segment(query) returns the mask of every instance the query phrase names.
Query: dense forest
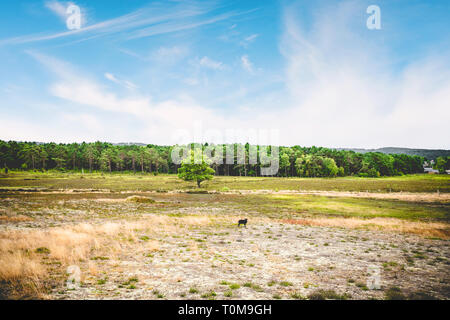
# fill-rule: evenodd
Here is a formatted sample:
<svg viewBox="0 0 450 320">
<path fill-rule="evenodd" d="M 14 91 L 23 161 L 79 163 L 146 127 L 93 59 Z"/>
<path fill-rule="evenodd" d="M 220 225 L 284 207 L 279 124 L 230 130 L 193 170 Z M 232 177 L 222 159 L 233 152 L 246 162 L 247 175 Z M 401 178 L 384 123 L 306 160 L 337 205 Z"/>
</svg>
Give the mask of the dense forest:
<svg viewBox="0 0 450 320">
<path fill-rule="evenodd" d="M 61 170 L 118 172 L 123 171 L 157 173 L 177 173 L 179 166 L 171 161 L 172 146 L 143 145 L 115 145 L 103 142 L 66 144 L 5 141 L 0 141 L 0 167 L 12 169 L 31 170 Z M 324 177 L 330 177 L 354 175 L 368 177 L 388 176 L 417 173 L 423 173 L 424 157 L 401 154 L 387 154 L 376 152 L 359 153 L 347 150 L 338 150 L 319 147 L 307 147 L 293 146 L 293 147 L 279 147 L 279 170 L 277 176 Z M 217 175 L 244 176 L 260 176 L 260 164 L 249 164 L 248 159 L 249 144 L 245 144 L 246 164 L 211 164 Z M 235 150 L 238 145 L 234 144 Z"/>
</svg>

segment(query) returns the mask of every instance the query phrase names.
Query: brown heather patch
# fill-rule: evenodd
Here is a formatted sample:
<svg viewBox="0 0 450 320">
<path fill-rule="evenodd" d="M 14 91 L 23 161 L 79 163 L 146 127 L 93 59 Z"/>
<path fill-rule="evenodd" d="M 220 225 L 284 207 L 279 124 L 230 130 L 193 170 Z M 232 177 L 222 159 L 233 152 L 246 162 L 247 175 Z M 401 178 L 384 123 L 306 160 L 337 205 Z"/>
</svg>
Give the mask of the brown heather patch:
<svg viewBox="0 0 450 320">
<path fill-rule="evenodd" d="M 339 227 L 355 229 L 382 230 L 416 234 L 425 237 L 435 237 L 443 239 L 450 239 L 450 228 L 447 223 L 435 222 L 423 222 L 409 221 L 392 218 L 378 218 L 367 219 L 353 218 L 317 218 L 295 219 L 284 219 L 280 221 L 284 223 L 311 226 Z"/>
</svg>

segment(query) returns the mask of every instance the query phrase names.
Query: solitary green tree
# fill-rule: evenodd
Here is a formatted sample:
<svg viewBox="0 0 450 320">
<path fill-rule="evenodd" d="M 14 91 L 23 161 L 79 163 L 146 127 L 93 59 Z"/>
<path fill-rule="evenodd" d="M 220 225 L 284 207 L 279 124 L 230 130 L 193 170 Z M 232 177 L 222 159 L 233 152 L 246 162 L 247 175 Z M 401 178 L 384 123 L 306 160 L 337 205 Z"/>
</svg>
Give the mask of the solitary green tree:
<svg viewBox="0 0 450 320">
<path fill-rule="evenodd" d="M 203 155 L 201 150 L 196 150 L 195 152 L 191 150 L 191 156 L 184 159 L 181 166 L 178 170 L 178 177 L 186 181 L 196 181 L 199 188 L 201 183 L 206 180 L 212 180 L 215 170 L 210 167 L 208 163 L 212 162 Z M 196 161 L 193 160 L 196 159 Z"/>
</svg>

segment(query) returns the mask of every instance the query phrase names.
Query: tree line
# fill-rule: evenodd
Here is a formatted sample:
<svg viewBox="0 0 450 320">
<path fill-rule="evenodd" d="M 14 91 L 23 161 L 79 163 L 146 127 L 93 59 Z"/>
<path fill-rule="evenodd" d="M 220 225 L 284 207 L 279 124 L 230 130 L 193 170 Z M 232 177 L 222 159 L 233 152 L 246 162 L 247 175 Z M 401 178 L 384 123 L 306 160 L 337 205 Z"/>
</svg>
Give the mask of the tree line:
<svg viewBox="0 0 450 320">
<path fill-rule="evenodd" d="M 450 170 L 450 156 L 444 157 L 446 156 L 442 156 L 437 158 L 434 166 L 432 166 L 442 174 L 446 173 L 447 170 Z"/>
<path fill-rule="evenodd" d="M 71 170 L 114 172 L 128 171 L 154 173 L 177 173 L 180 166 L 171 161 L 171 153 L 174 146 L 141 145 L 116 145 L 104 142 L 63 144 L 5 141 L 0 141 L 0 166 L 4 168 L 27 170 L 47 170 L 54 169 L 62 171 Z M 426 158 L 402 154 L 385 154 L 377 152 L 359 153 L 353 151 L 332 149 L 320 147 L 306 147 L 294 146 L 292 147 L 279 147 L 279 170 L 276 176 L 289 177 L 330 177 L 355 175 L 365 177 L 391 176 L 418 173 L 423 173 L 423 163 Z M 248 142 L 245 146 L 245 164 L 226 164 L 224 159 L 223 164 L 211 164 L 216 175 L 243 176 L 260 176 L 261 164 L 250 164 L 248 160 L 249 146 Z M 197 145 L 197 147 L 204 148 L 209 144 Z M 230 146 L 237 150 L 238 143 Z M 223 145 L 224 151 L 228 145 Z"/>
</svg>

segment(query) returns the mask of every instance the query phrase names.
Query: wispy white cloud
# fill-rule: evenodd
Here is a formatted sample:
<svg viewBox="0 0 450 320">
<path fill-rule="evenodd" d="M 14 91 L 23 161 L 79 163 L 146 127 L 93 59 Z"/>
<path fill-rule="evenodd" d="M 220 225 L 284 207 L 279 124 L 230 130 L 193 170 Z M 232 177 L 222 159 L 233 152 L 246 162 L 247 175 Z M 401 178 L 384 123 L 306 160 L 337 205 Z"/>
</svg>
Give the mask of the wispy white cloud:
<svg viewBox="0 0 450 320">
<path fill-rule="evenodd" d="M 128 89 L 135 89 L 140 88 L 132 82 L 128 80 L 122 80 L 117 78 L 114 74 L 108 72 L 104 74 L 105 78 L 111 81 Z"/>
<path fill-rule="evenodd" d="M 174 143 L 179 141 L 172 141 L 175 129 L 190 128 L 194 122 L 200 119 L 212 123 L 223 124 L 223 118 L 214 114 L 214 112 L 199 105 L 189 97 L 185 96 L 177 97 L 173 99 L 156 102 L 149 96 L 143 96 L 135 93 L 121 97 L 117 93 L 109 91 L 86 74 L 81 74 L 80 71 L 65 62 L 55 58 L 33 52 L 29 53 L 48 70 L 54 74 L 57 79 L 49 88 L 49 93 L 53 96 L 78 105 L 87 106 L 100 112 L 125 114 L 134 117 L 141 125 L 140 137 L 147 140 L 151 137 L 159 143 Z M 112 73 L 106 73 L 105 77 L 114 82 L 120 81 Z M 137 129 L 130 129 L 135 135 Z"/>
<path fill-rule="evenodd" d="M 55 0 L 50 0 L 52 1 L 45 1 L 45 6 L 58 16 L 63 20 L 65 21 L 67 19 L 67 15 L 66 10 L 67 10 L 67 6 L 60 2 Z"/>
<path fill-rule="evenodd" d="M 97 33 L 95 37 L 106 35 L 111 33 L 118 32 L 127 28 L 127 23 L 130 27 L 132 23 L 137 20 L 140 12 L 135 12 L 130 14 L 106 21 L 88 26 L 78 29 L 58 33 L 46 34 L 41 33 L 15 37 L 6 39 L 0 40 L 0 45 L 11 45 L 27 43 L 34 42 L 54 40 L 77 35 L 87 35 L 88 37 L 92 37 L 91 33 Z"/>
<path fill-rule="evenodd" d="M 120 33 L 120 37 L 124 40 L 137 39 L 163 34 L 177 32 L 191 29 L 225 20 L 231 17 L 248 13 L 252 11 L 240 12 L 228 12 L 220 14 L 213 13 L 215 7 L 211 4 L 188 2 L 172 2 L 163 5 L 156 3 L 122 16 L 86 26 L 78 30 L 74 30 L 50 34 L 34 34 L 21 36 L 0 40 L 0 45 L 18 44 L 59 39 L 71 36 L 82 36 L 88 39 L 107 35 Z M 61 2 L 55 1 L 50 1 L 45 4 L 48 8 L 60 16 L 64 15 L 63 10 L 64 6 Z"/>
<path fill-rule="evenodd" d="M 133 51 L 133 50 L 128 49 L 124 48 L 119 48 L 118 51 L 129 56 L 136 58 L 143 61 L 147 61 L 148 59 L 149 58 L 145 56 Z"/>
<path fill-rule="evenodd" d="M 241 58 L 241 62 L 242 66 L 247 72 L 252 73 L 253 73 L 253 65 L 248 56 L 249 55 L 243 55 Z"/>
<path fill-rule="evenodd" d="M 110 80 L 111 81 L 116 83 L 120 83 L 119 81 L 113 74 L 109 73 L 105 73 L 104 75 L 106 79 Z"/>
<path fill-rule="evenodd" d="M 104 139 L 110 141 L 148 141 L 163 144 L 185 143 L 198 140 L 220 142 L 226 140 L 209 140 L 218 138 L 225 139 L 227 130 L 235 128 L 244 132 L 249 128 L 256 128 L 261 127 L 260 116 L 253 110 L 249 113 L 231 115 L 227 112 L 204 106 L 188 95 L 178 95 L 166 100 L 156 101 L 149 95 L 141 95 L 136 92 L 129 92 L 122 94 L 110 90 L 93 79 L 89 74 L 83 73 L 77 68 L 65 62 L 55 58 L 33 52 L 31 54 L 47 70 L 57 76 L 54 82 L 48 87 L 48 91 L 51 96 L 61 99 L 68 103 L 63 105 L 81 106 L 80 108 L 89 108 L 94 112 L 99 113 L 101 117 L 91 118 L 84 110 L 66 117 L 68 122 L 73 123 L 78 121 L 87 124 L 99 121 L 105 131 L 114 131 L 113 135 Z M 133 126 L 115 125 L 103 119 L 112 117 L 116 119 L 133 119 Z M 197 125 L 203 126 L 202 136 L 194 136 Z M 111 81 L 120 81 L 117 77 L 110 73 L 104 75 Z M 238 136 L 240 142 L 245 142 L 253 136 Z M 93 136 L 102 138 L 104 134 L 96 132 L 90 132 Z M 118 139 L 117 129 L 123 129 Z M 73 140 L 79 141 L 79 137 L 73 134 Z M 264 129 L 268 129 L 264 123 Z"/>
<path fill-rule="evenodd" d="M 132 32 L 126 37 L 128 40 L 149 37 L 157 35 L 175 32 L 187 30 L 196 28 L 201 26 L 206 25 L 212 24 L 220 21 L 228 19 L 239 14 L 235 12 L 230 12 L 215 16 L 211 18 L 204 18 L 194 22 L 188 21 L 176 20 L 174 19 L 170 21 L 140 29 Z"/>
<path fill-rule="evenodd" d="M 128 80 L 124 80 L 123 83 L 126 88 L 131 89 L 138 89 L 139 87 L 139 86 Z"/>
<path fill-rule="evenodd" d="M 220 70 L 224 69 L 224 65 L 222 62 L 216 61 L 206 56 L 205 56 L 199 60 L 199 64 L 204 67 L 216 70 Z"/>
<path fill-rule="evenodd" d="M 284 25 L 284 32 L 280 48 L 286 60 L 285 79 L 291 102 L 278 118 L 286 133 L 287 141 L 304 145 L 318 145 L 340 147 L 372 147 L 393 146 L 416 147 L 448 147 L 449 136 L 446 122 L 450 117 L 450 109 L 447 104 L 450 99 L 450 67 L 447 53 L 436 54 L 411 63 L 400 70 L 392 70 L 392 60 L 383 49 L 382 45 L 364 37 L 353 24 L 355 14 L 359 8 L 356 3 L 347 1 L 331 7 L 324 7 L 310 29 L 302 27 L 301 22 L 293 13 L 295 8 L 286 8 L 283 19 Z M 336 20 L 327 20 L 331 14 L 340 18 Z"/>
<path fill-rule="evenodd" d="M 248 42 L 251 42 L 255 40 L 259 35 L 260 34 L 254 34 L 252 35 L 251 35 L 245 38 L 244 40 Z"/>
<path fill-rule="evenodd" d="M 75 105 L 81 110 L 63 118 L 68 123 L 84 123 L 88 126 L 97 120 L 106 133 L 92 131 L 84 136 L 113 141 L 138 141 L 171 144 L 173 132 L 178 129 L 191 130 L 194 122 L 201 121 L 207 129 L 225 130 L 231 128 L 275 128 L 280 130 L 280 142 L 285 145 L 319 145 L 333 147 L 370 147 L 393 146 L 437 148 L 449 148 L 448 119 L 450 115 L 450 67 L 447 52 L 438 52 L 393 70 L 391 57 L 385 51 L 382 43 L 366 37 L 353 23 L 356 9 L 353 2 L 340 2 L 314 16 L 312 25 L 305 27 L 291 8 L 287 7 L 282 16 L 283 30 L 279 47 L 285 66 L 282 72 L 282 86 L 277 78 L 277 89 L 267 84 L 270 79 L 253 76 L 260 73 L 254 54 L 235 57 L 236 64 L 252 75 L 252 81 L 233 91 L 220 90 L 226 94 L 217 94 L 217 105 L 235 105 L 237 112 L 211 107 L 213 99 L 196 100 L 195 88 L 189 86 L 189 94 L 176 93 L 167 98 L 157 99 L 149 93 L 141 94 L 139 90 L 114 90 L 78 67 L 57 59 L 34 52 L 29 52 L 45 69 L 54 74 L 55 79 L 48 87 L 48 94 L 64 101 L 61 106 Z M 32 136 L 45 138 L 50 142 L 56 136 L 79 141 L 75 130 L 70 134 L 60 132 L 64 126 L 42 126 L 30 123 L 29 130 L 24 120 L 0 118 L 1 136 L 16 139 L 23 137 L 22 130 L 26 130 Z M 178 75 L 180 81 L 192 85 L 203 84 L 199 57 L 185 70 L 194 71 Z M 160 47 L 162 56 L 181 55 L 181 46 Z M 116 70 L 108 70 L 107 80 L 118 84 L 124 81 Z M 209 58 L 203 64 L 218 67 L 226 65 Z M 136 56 L 146 60 L 157 51 Z M 109 124 L 107 118 L 118 119 L 119 125 Z M 120 123 L 131 118 L 132 125 Z M 219 81 L 208 88 L 217 89 Z M 329 16 L 340 17 L 330 21 Z M 89 116 L 92 112 L 102 116 Z M 217 72 L 218 76 L 227 72 Z"/>
<path fill-rule="evenodd" d="M 189 54 L 189 50 L 187 47 L 183 46 L 176 45 L 176 46 L 167 47 L 161 46 L 163 47 L 160 47 L 150 55 L 150 58 L 157 61 L 159 63 L 173 64 L 178 62 L 184 58 Z"/>
<path fill-rule="evenodd" d="M 246 48 L 248 47 L 250 43 L 254 42 L 259 36 L 259 34 L 252 34 L 252 35 L 245 37 L 240 43 L 240 45 Z"/>
</svg>

